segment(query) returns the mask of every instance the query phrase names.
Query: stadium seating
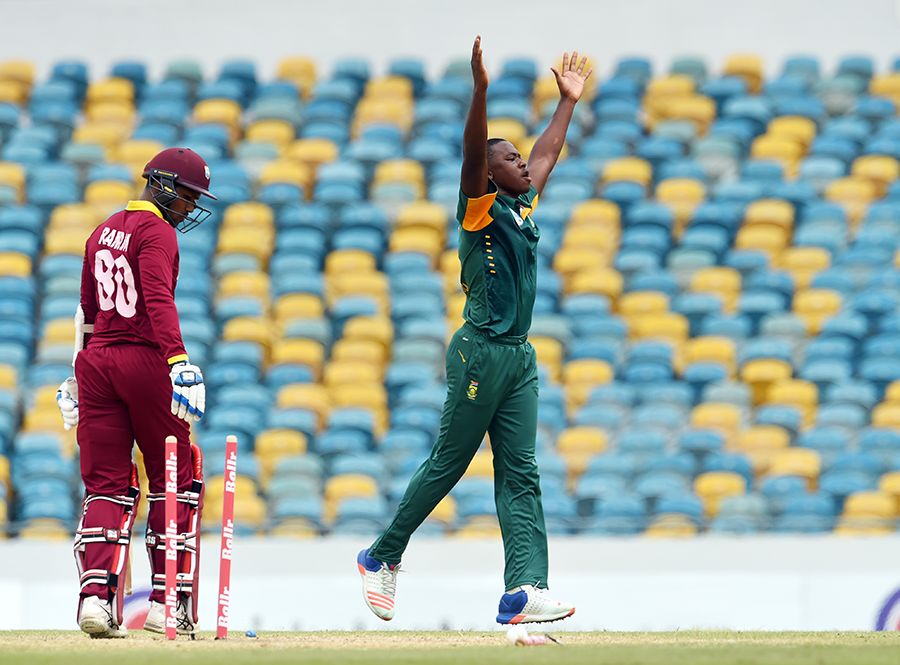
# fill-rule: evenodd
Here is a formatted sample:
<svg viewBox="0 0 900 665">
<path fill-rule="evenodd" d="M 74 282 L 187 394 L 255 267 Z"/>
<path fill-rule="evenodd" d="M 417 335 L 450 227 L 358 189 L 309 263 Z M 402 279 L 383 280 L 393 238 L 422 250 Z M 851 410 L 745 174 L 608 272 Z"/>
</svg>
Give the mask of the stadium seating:
<svg viewBox="0 0 900 665">
<path fill-rule="evenodd" d="M 765 63 L 753 55 L 734 55 L 717 64 L 683 56 L 658 73 L 642 58 L 622 59 L 577 108 L 563 156 L 541 199 L 537 300 L 530 339 L 541 365 L 537 450 L 549 533 L 691 537 L 698 533 L 821 532 L 874 535 L 897 531 L 900 490 L 900 328 L 896 290 L 900 283 L 900 152 L 896 144 L 896 75 L 872 71 L 867 59 L 844 58 L 832 78 L 809 58 L 789 58 L 778 78 L 765 78 Z M 209 416 L 193 432 L 206 451 L 208 526 L 217 518 L 224 434 L 238 433 L 241 452 L 236 515 L 241 532 L 305 538 L 324 533 L 371 535 L 383 527 L 439 431 L 446 341 L 461 321 L 464 299 L 458 277 L 456 210 L 463 124 L 470 91 L 469 71 L 453 66 L 431 80 L 418 59 L 395 60 L 380 74 L 364 60 L 341 59 L 326 77 L 311 58 L 289 57 L 266 80 L 249 61 L 226 61 L 213 77 L 189 60 L 168 62 L 160 79 L 148 79 L 149 64 L 122 61 L 103 73 L 76 61 L 60 63 L 42 80 L 28 62 L 0 66 L 0 521 L 10 536 L 65 539 L 75 524 L 80 494 L 74 433 L 63 431 L 54 402 L 55 386 L 71 372 L 71 317 L 78 299 L 83 241 L 94 225 L 140 191 L 142 164 L 166 145 L 189 145 L 209 160 L 216 200 L 210 221 L 180 238 L 181 276 L 176 294 L 186 346 L 208 379 Z M 489 132 L 512 140 L 526 156 L 555 106 L 556 83 L 527 58 L 507 62 L 490 86 Z M 421 528 L 423 535 L 494 536 L 491 453 L 487 441 L 461 482 Z"/>
</svg>

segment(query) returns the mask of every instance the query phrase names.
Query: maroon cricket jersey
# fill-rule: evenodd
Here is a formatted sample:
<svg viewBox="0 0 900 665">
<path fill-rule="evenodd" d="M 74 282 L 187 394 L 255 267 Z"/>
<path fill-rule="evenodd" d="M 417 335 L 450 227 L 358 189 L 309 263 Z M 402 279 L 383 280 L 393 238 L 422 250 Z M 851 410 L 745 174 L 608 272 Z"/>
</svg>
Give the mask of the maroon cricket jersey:
<svg viewBox="0 0 900 665">
<path fill-rule="evenodd" d="M 187 360 L 174 299 L 179 266 L 179 255 L 175 229 L 163 219 L 155 205 L 147 201 L 129 201 L 125 209 L 114 214 L 94 230 L 86 242 L 81 287 L 81 303 L 87 327 L 93 323 L 93 330 L 87 348 L 124 344 L 139 344 L 158 348 L 169 364 Z"/>
</svg>

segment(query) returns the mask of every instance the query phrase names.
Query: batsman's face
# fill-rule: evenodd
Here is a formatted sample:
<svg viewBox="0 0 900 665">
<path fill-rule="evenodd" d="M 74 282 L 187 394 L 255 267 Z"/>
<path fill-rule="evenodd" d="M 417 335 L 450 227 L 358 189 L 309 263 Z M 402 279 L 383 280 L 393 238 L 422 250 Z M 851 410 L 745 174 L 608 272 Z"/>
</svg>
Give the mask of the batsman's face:
<svg viewBox="0 0 900 665">
<path fill-rule="evenodd" d="M 186 218 L 195 208 L 200 195 L 193 190 L 180 186 L 176 186 L 176 190 L 178 194 L 178 198 L 171 203 L 169 207 L 173 214 L 177 217 L 176 222 L 179 222 Z"/>
</svg>

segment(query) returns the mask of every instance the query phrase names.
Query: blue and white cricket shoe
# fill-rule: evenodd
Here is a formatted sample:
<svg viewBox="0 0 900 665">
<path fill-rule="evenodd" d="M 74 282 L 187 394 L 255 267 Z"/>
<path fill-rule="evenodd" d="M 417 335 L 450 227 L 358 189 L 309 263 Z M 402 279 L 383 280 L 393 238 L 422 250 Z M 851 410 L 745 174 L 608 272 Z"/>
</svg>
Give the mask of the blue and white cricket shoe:
<svg viewBox="0 0 900 665">
<path fill-rule="evenodd" d="M 388 621 L 392 619 L 394 615 L 397 574 L 400 570 L 400 563 L 392 566 L 368 556 L 368 548 L 359 552 L 357 559 L 358 569 L 362 578 L 364 600 L 371 611 L 382 620 Z"/>
<path fill-rule="evenodd" d="M 530 585 L 522 585 L 517 591 L 504 593 L 500 600 L 497 621 L 501 624 L 512 624 L 546 622 L 561 620 L 574 614 L 576 608 L 571 604 L 550 598 L 546 589 L 540 589 Z"/>
</svg>

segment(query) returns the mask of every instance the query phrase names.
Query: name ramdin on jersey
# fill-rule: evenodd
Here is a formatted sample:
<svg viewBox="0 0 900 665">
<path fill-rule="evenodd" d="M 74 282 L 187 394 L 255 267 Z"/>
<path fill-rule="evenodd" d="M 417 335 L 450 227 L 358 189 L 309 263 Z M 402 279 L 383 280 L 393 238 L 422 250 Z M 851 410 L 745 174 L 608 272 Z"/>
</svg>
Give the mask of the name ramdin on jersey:
<svg viewBox="0 0 900 665">
<path fill-rule="evenodd" d="M 98 244 L 107 246 L 123 252 L 127 251 L 131 236 L 131 233 L 127 233 L 107 227 L 104 227 L 98 240 Z"/>
</svg>

